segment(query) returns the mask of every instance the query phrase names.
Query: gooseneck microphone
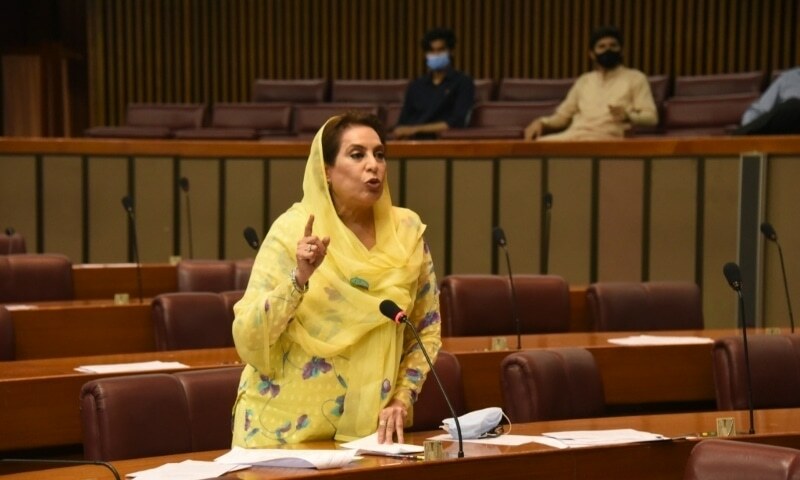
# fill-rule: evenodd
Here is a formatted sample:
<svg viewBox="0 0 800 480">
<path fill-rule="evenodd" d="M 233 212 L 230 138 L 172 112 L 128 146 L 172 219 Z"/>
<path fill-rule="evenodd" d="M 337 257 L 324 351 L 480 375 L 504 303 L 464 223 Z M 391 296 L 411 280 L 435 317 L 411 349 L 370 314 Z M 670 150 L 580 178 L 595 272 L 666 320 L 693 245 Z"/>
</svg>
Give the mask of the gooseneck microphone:
<svg viewBox="0 0 800 480">
<path fill-rule="evenodd" d="M 193 257 L 193 233 L 192 224 L 190 202 L 189 189 L 189 180 L 185 177 L 181 177 L 178 182 L 181 189 L 184 192 L 186 201 L 186 213 L 188 233 L 189 253 L 189 258 L 192 259 Z"/>
<path fill-rule="evenodd" d="M 260 241 L 258 236 L 254 228 L 247 226 L 244 230 L 243 234 L 246 241 L 248 245 L 256 251 L 258 251 L 260 246 Z"/>
<path fill-rule="evenodd" d="M 551 221 L 551 213 L 553 202 L 553 195 L 549 192 L 543 196 L 543 219 L 541 245 L 541 274 L 548 274 L 549 264 L 550 227 Z"/>
<path fill-rule="evenodd" d="M 382 301 L 379 306 L 380 312 L 385 316 L 398 324 L 405 323 L 411 330 L 421 351 L 430 367 L 430 371 L 433 376 L 448 407 L 454 420 L 456 426 L 458 437 L 458 458 L 464 458 L 463 441 L 460 422 L 449 398 L 435 370 L 432 362 L 423 344 L 415 327 L 408 319 L 406 314 L 394 301 L 386 299 Z"/>
<path fill-rule="evenodd" d="M 493 236 L 494 244 L 504 249 L 509 279 L 511 297 L 512 313 L 516 327 L 517 341 L 517 350 L 521 350 L 521 328 L 517 304 L 517 300 L 511 267 L 510 256 L 508 251 L 506 238 L 503 229 L 497 225 L 493 230 Z"/>
<path fill-rule="evenodd" d="M 777 245 L 779 256 L 783 279 L 783 283 L 787 302 L 791 333 L 794 333 L 794 322 L 792 309 L 784 260 L 781 246 L 778 240 L 776 231 L 770 223 L 765 222 L 761 224 L 760 229 L 762 233 L 768 240 L 772 241 Z"/>
<path fill-rule="evenodd" d="M 742 285 L 741 272 L 739 266 L 733 262 L 727 262 L 723 268 L 723 273 L 730 286 L 736 291 L 739 299 L 739 312 L 741 320 L 746 373 L 749 417 L 749 434 L 755 434 L 754 423 L 754 414 L 752 392 L 751 372 L 747 334 L 747 324 L 745 320 L 745 314 L 744 301 L 741 289 Z"/>
<path fill-rule="evenodd" d="M 143 303 L 143 295 L 141 271 L 141 266 L 138 247 L 136 221 L 134 211 L 134 203 L 132 197 L 128 196 L 124 196 L 122 199 L 122 204 L 128 216 L 131 233 L 130 240 L 132 245 L 135 263 L 136 263 L 136 272 L 139 303 Z"/>
<path fill-rule="evenodd" d="M 101 466 L 110 470 L 116 480 L 122 480 L 116 468 L 112 464 L 108 462 L 88 460 L 77 460 L 55 459 L 34 459 L 12 458 L 4 458 L 0 459 L 0 463 L 25 463 L 34 464 L 70 466 L 85 465 L 94 465 Z"/>
</svg>

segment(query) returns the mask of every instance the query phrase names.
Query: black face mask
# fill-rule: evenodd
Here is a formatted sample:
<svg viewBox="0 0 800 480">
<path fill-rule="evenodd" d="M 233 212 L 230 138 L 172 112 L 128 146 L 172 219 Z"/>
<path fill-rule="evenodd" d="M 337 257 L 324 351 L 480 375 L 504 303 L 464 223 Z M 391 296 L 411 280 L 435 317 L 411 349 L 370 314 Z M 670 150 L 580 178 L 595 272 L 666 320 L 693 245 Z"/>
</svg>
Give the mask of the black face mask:
<svg viewBox="0 0 800 480">
<path fill-rule="evenodd" d="M 607 50 L 600 54 L 596 54 L 596 60 L 599 65 L 606 69 L 612 69 L 616 67 L 622 63 L 622 55 L 620 51 Z"/>
</svg>

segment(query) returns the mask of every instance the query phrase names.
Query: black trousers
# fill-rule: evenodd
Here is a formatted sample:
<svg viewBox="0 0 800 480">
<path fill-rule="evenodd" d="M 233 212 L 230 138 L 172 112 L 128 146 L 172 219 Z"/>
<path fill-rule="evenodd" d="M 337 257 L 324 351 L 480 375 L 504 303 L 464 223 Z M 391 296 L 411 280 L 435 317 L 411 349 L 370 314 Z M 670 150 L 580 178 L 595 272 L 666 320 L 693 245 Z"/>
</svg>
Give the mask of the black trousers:
<svg viewBox="0 0 800 480">
<path fill-rule="evenodd" d="M 800 98 L 791 98 L 777 105 L 770 111 L 758 117 L 749 123 L 737 129 L 733 135 L 749 135 L 792 134 L 800 133 Z"/>
</svg>

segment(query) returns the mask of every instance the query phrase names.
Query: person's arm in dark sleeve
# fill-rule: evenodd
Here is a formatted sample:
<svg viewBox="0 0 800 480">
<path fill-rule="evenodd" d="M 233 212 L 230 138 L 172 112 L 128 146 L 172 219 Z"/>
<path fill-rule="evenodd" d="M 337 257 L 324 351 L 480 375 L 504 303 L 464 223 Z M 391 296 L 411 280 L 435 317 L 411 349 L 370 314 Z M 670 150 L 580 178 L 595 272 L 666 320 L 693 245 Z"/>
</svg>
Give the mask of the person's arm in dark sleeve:
<svg viewBox="0 0 800 480">
<path fill-rule="evenodd" d="M 471 77 L 465 75 L 459 83 L 457 90 L 453 109 L 447 119 L 447 123 L 450 128 L 460 128 L 467 127 L 472 109 L 474 105 L 475 94 L 474 83 Z"/>
</svg>

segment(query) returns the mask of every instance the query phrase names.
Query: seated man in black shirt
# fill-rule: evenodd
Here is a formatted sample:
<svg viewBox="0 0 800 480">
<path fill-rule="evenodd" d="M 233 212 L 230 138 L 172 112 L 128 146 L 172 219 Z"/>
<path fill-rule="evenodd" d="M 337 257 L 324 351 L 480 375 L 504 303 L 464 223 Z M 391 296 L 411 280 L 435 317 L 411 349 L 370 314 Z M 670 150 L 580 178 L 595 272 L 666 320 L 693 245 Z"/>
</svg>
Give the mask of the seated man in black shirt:
<svg viewBox="0 0 800 480">
<path fill-rule="evenodd" d="M 429 73 L 411 82 L 406 92 L 403 106 L 394 135 L 397 139 L 407 139 L 436 138 L 436 133 L 452 127 L 467 127 L 474 100 L 474 84 L 471 77 L 452 68 L 452 52 L 456 41 L 454 33 L 450 29 L 436 28 L 427 32 L 422 41 L 422 47 L 426 54 L 426 61 Z"/>
</svg>

